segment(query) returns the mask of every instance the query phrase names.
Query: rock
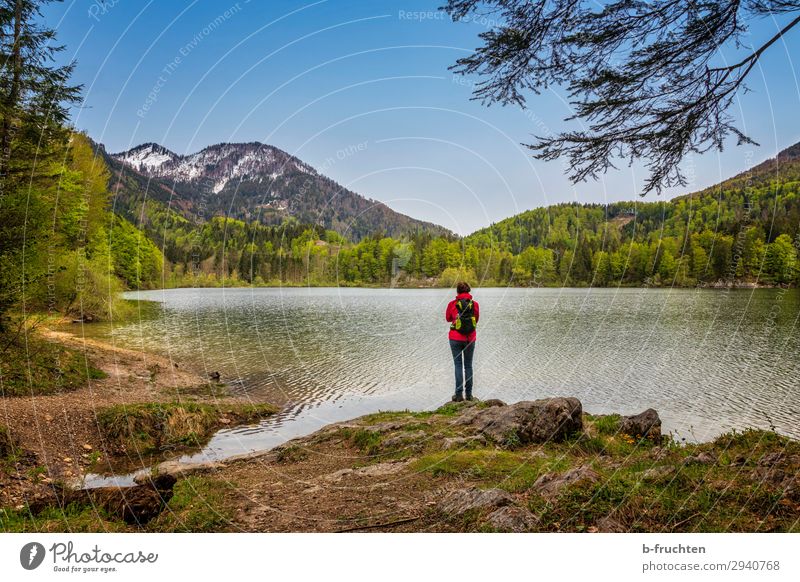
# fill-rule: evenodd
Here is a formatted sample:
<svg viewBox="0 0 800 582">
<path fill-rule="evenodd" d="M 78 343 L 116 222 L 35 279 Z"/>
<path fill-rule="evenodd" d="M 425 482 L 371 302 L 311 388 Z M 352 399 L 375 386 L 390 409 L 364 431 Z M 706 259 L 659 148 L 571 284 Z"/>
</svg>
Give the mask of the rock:
<svg viewBox="0 0 800 582">
<path fill-rule="evenodd" d="M 684 465 L 695 464 L 704 464 L 702 465 L 712 464 L 716 463 L 716 458 L 708 452 L 702 451 L 700 453 L 686 457 L 683 462 Z"/>
<path fill-rule="evenodd" d="M 658 482 L 672 477 L 676 472 L 675 468 L 671 466 L 665 465 L 661 466 L 653 467 L 644 471 L 641 475 L 642 481 L 653 482 Z"/>
<path fill-rule="evenodd" d="M 506 505 L 494 511 L 487 516 L 486 522 L 499 531 L 517 533 L 527 532 L 537 527 L 538 521 L 534 515 L 526 509 L 521 507 Z"/>
<path fill-rule="evenodd" d="M 371 477 L 381 477 L 395 474 L 400 472 L 409 465 L 410 460 L 405 461 L 387 462 L 356 468 L 345 468 L 320 477 L 326 481 L 333 482 L 341 481 L 344 477 L 349 475 Z"/>
<path fill-rule="evenodd" d="M 65 457 L 61 460 L 66 463 L 72 463 L 73 461 L 73 459 L 69 457 Z"/>
<path fill-rule="evenodd" d="M 210 379 L 216 382 L 220 382 L 221 376 L 220 372 L 216 371 L 209 373 L 209 379 Z"/>
<path fill-rule="evenodd" d="M 93 449 L 92 445 L 88 444 L 84 444 L 83 447 L 84 450 L 88 451 L 92 451 Z"/>
<path fill-rule="evenodd" d="M 505 491 L 498 489 L 491 489 L 483 490 L 476 487 L 470 487 L 472 488 L 460 489 L 449 492 L 442 500 L 437 503 L 438 509 L 445 513 L 453 515 L 460 515 L 472 510 L 477 510 L 496 509 L 513 503 L 513 498 Z"/>
<path fill-rule="evenodd" d="M 53 416 L 49 414 L 45 414 L 44 418 L 46 422 L 51 422 L 55 419 L 54 418 Z"/>
<path fill-rule="evenodd" d="M 506 406 L 506 403 L 501 400 L 497 399 L 489 399 L 485 401 L 484 402 L 484 406 L 487 407 L 493 407 Z"/>
<path fill-rule="evenodd" d="M 351 468 L 344 468 L 329 474 L 323 475 L 322 478 L 327 481 L 336 482 L 340 481 L 344 476 L 351 474 L 355 471 Z"/>
<path fill-rule="evenodd" d="M 134 482 L 138 484 L 145 484 L 150 482 L 155 479 L 165 476 L 175 479 L 193 474 L 222 468 L 225 465 L 221 462 L 209 461 L 198 463 L 183 463 L 178 460 L 165 461 L 156 466 L 152 471 L 134 476 Z"/>
<path fill-rule="evenodd" d="M 390 448 L 401 447 L 421 447 L 429 437 L 427 433 L 423 430 L 418 431 L 403 433 L 390 437 L 382 441 L 381 446 Z"/>
<path fill-rule="evenodd" d="M 599 519 L 596 524 L 598 532 L 607 533 L 624 533 L 628 531 L 622 523 L 609 516 L 604 517 Z"/>
<path fill-rule="evenodd" d="M 636 415 L 623 417 L 620 424 L 620 431 L 636 439 L 647 438 L 660 442 L 661 438 L 661 420 L 657 412 L 653 409 L 648 409 L 641 413 Z"/>
<path fill-rule="evenodd" d="M 446 437 L 443 442 L 443 449 L 447 450 L 454 449 L 460 449 L 484 446 L 488 443 L 482 435 L 474 435 L 476 436 L 458 437 Z"/>
<path fill-rule="evenodd" d="M 564 488 L 578 484 L 595 483 L 600 479 L 600 475 L 589 466 L 583 465 L 560 474 L 554 473 L 548 473 L 539 477 L 534 484 L 534 488 L 544 497 L 556 497 Z"/>
<path fill-rule="evenodd" d="M 410 461 L 398 461 L 394 462 L 388 462 L 365 466 L 354 470 L 354 474 L 371 477 L 380 477 L 399 473 L 409 465 Z"/>
<path fill-rule="evenodd" d="M 532 401 L 522 401 L 511 405 L 467 410 L 455 424 L 472 425 L 482 434 L 496 443 L 511 447 L 532 443 L 557 442 L 582 429 L 582 407 L 580 401 L 575 398 L 563 398 L 559 397 Z"/>
<path fill-rule="evenodd" d="M 669 455 L 669 450 L 665 448 L 659 446 L 655 446 L 649 452 L 648 457 L 656 461 L 661 460 L 665 458 Z"/>
</svg>

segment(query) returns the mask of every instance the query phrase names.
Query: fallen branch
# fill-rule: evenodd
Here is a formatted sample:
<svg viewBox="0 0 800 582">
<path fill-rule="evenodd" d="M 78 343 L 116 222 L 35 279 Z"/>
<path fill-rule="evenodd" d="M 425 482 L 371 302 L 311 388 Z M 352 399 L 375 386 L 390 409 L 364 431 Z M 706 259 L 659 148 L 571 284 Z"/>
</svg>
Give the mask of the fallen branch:
<svg viewBox="0 0 800 582">
<path fill-rule="evenodd" d="M 416 517 L 403 518 L 395 521 L 372 524 L 360 526 L 355 526 L 348 528 L 338 530 L 334 533 L 343 533 L 361 530 L 364 529 L 372 529 L 391 526 L 396 525 L 412 522 L 418 520 L 422 516 L 414 516 Z"/>
<path fill-rule="evenodd" d="M 676 523 L 672 526 L 671 531 L 673 531 L 678 527 L 702 515 L 701 513 L 697 513 L 689 517 Z"/>
</svg>

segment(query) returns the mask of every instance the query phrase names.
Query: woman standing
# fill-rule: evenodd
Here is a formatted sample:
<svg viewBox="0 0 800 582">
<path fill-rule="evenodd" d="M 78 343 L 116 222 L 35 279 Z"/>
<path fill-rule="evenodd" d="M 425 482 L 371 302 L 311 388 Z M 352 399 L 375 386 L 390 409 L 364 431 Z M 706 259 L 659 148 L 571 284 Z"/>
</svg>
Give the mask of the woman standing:
<svg viewBox="0 0 800 582">
<path fill-rule="evenodd" d="M 449 340 L 455 367 L 455 393 L 451 400 L 457 402 L 465 400 L 473 400 L 473 359 L 476 337 L 476 326 L 479 319 L 479 306 L 470 293 L 471 287 L 465 282 L 458 282 L 457 287 L 457 294 L 455 299 L 448 304 L 446 311 L 446 321 L 451 322 Z"/>
</svg>

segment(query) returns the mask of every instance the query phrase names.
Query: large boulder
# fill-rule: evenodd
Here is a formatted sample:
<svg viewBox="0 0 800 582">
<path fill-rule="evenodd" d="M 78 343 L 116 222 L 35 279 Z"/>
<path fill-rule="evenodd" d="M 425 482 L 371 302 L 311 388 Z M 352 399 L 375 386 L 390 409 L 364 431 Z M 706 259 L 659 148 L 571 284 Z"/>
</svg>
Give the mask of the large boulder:
<svg viewBox="0 0 800 582">
<path fill-rule="evenodd" d="M 460 515 L 472 510 L 483 510 L 496 509 L 513 503 L 513 499 L 510 494 L 505 491 L 498 489 L 480 489 L 475 487 L 450 491 L 438 504 L 438 509 L 443 512 L 452 515 Z"/>
<path fill-rule="evenodd" d="M 547 473 L 538 478 L 534 485 L 534 489 L 543 496 L 549 498 L 553 498 L 559 495 L 565 488 L 580 484 L 596 483 L 600 479 L 600 475 L 589 466 L 584 465 L 579 467 L 574 468 L 562 473 Z"/>
<path fill-rule="evenodd" d="M 643 412 L 635 415 L 623 417 L 620 423 L 620 431 L 625 434 L 637 439 L 647 438 L 656 441 L 661 441 L 661 420 L 657 412 L 653 409 L 648 409 Z"/>
<path fill-rule="evenodd" d="M 472 408 L 465 411 L 457 423 L 474 427 L 477 431 L 496 443 L 509 447 L 525 445 L 531 443 L 558 442 L 573 434 L 582 430 L 582 407 L 579 399 L 558 397 L 531 401 L 522 401 L 508 406 L 494 406 L 486 408 Z"/>
<path fill-rule="evenodd" d="M 519 533 L 531 531 L 536 528 L 538 521 L 536 517 L 528 510 L 522 507 L 507 505 L 495 510 L 487 516 L 486 522 L 498 531 L 505 532 Z"/>
<path fill-rule="evenodd" d="M 622 523 L 610 516 L 606 516 L 599 519 L 596 524 L 597 531 L 603 533 L 624 533 L 629 531 Z"/>
</svg>

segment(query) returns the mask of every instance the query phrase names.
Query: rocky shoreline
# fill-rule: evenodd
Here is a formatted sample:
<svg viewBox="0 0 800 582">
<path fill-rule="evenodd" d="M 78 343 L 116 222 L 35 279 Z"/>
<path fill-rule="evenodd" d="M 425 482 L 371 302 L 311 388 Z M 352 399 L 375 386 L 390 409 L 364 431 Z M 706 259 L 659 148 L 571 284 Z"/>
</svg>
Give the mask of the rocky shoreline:
<svg viewBox="0 0 800 582">
<path fill-rule="evenodd" d="M 312 434 L 291 440 L 271 450 L 201 465 L 185 465 L 168 459 L 137 478 L 135 486 L 73 490 L 52 479 L 29 478 L 36 486 L 35 494 L 23 489 L 23 503 L 1 503 L 0 529 L 11 531 L 246 531 L 273 532 L 318 531 L 568 531 L 579 532 L 670 531 L 796 531 L 800 530 L 800 443 L 768 431 L 749 430 L 725 434 L 708 443 L 680 444 L 661 434 L 661 422 L 655 409 L 631 416 L 587 414 L 575 397 L 555 397 L 507 404 L 497 400 L 445 404 L 436 410 L 382 412 L 327 426 Z M 93 450 L 112 450 L 109 442 L 89 443 Z M 186 372 L 184 388 L 203 378 Z M 157 396 L 151 385 L 147 390 L 127 394 Z M 172 386 L 160 401 L 173 399 Z M 24 451 L 31 442 L 12 444 Z M 97 395 L 96 385 L 82 395 Z M 38 459 L 41 452 L 26 450 Z"/>
</svg>

